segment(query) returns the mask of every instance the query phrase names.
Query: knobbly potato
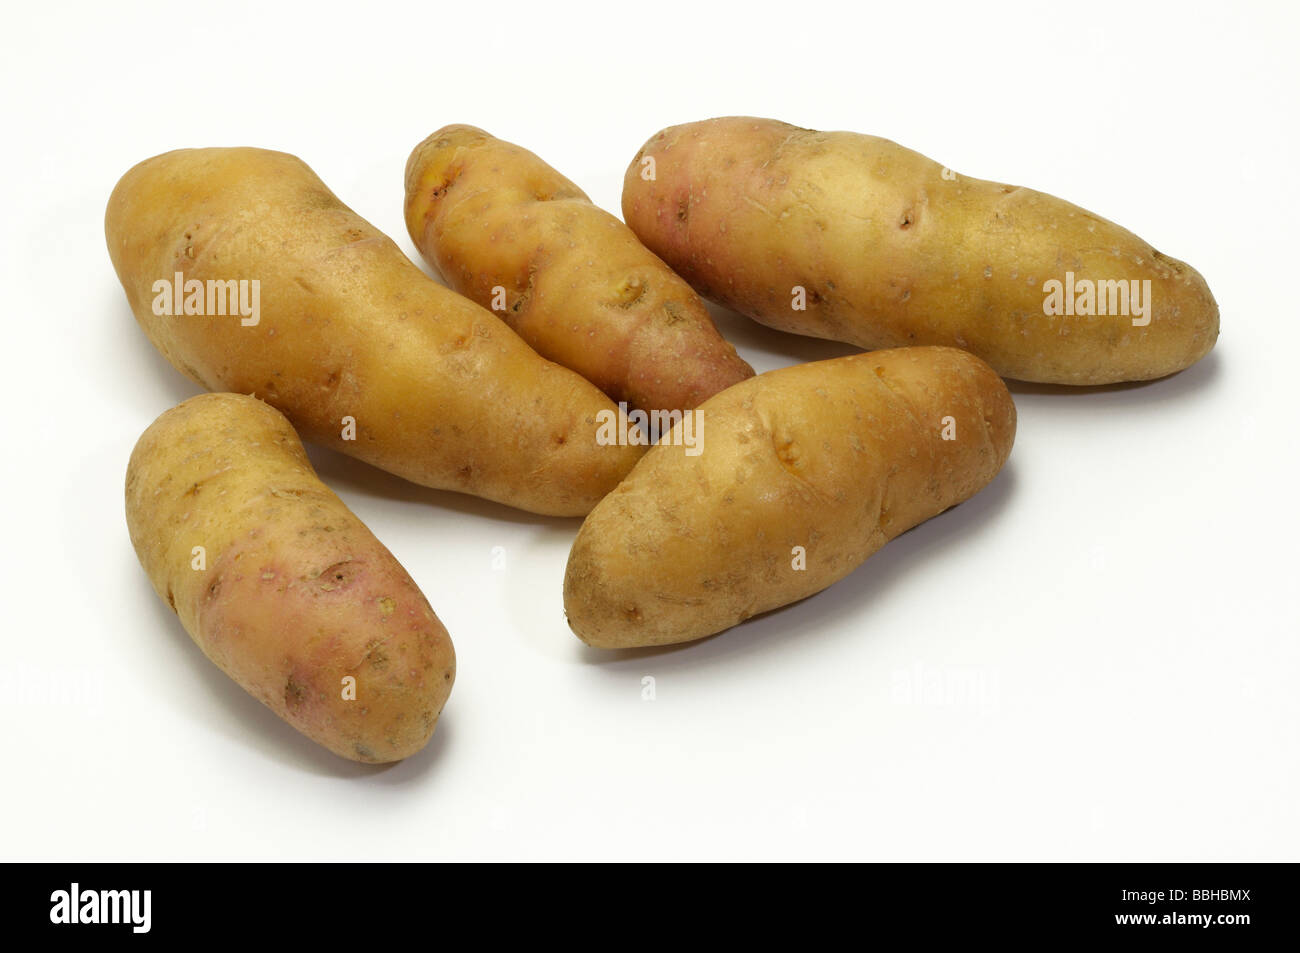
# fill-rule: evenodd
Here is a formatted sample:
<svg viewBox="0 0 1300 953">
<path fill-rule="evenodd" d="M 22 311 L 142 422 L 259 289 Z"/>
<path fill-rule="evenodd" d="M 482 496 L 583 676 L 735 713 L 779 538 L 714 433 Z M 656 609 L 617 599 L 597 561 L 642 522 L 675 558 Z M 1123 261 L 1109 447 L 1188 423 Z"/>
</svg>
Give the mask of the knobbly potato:
<svg viewBox="0 0 1300 953">
<path fill-rule="evenodd" d="M 771 371 L 722 392 L 695 410 L 698 453 L 688 454 L 670 432 L 586 518 L 571 551 L 564 584 L 564 605 L 571 629 L 587 644 L 604 648 L 651 646 L 704 638 L 759 614 L 807 597 L 844 577 L 895 536 L 975 494 L 993 479 L 1011 452 L 1016 410 L 1004 384 L 991 368 L 967 352 L 951 348 L 917 347 L 866 353 Z"/>
<path fill-rule="evenodd" d="M 354 514 L 317 478 L 292 427 L 282 415 L 260 400 L 231 393 L 196 396 L 163 414 L 144 432 L 131 455 L 126 482 L 126 513 L 131 540 L 156 592 L 177 614 L 186 630 L 212 662 L 296 729 L 344 758 L 367 762 L 399 761 L 421 749 L 430 738 L 453 684 L 456 660 L 448 634 L 407 572 Z"/>
<path fill-rule="evenodd" d="M 455 290 L 492 309 L 542 355 L 580 373 L 614 399 L 645 410 L 689 409 L 733 383 L 753 376 L 753 370 L 718 333 L 703 302 L 687 284 L 645 248 L 621 221 L 594 205 L 580 189 L 532 153 L 469 125 L 451 125 L 437 131 L 415 148 L 407 164 L 405 214 L 409 233 L 423 256 Z"/>
<path fill-rule="evenodd" d="M 303 435 L 426 486 L 465 492 L 545 515 L 583 515 L 627 473 L 644 448 L 596 444 L 597 414 L 616 411 L 609 399 L 577 374 L 543 359 L 491 313 L 429 279 L 384 235 L 341 203 L 302 161 L 287 154 L 246 147 L 174 151 L 142 162 L 122 177 L 107 206 L 106 229 L 109 251 L 135 316 L 155 346 L 180 370 L 209 389 L 259 395 L 286 414 Z"/>
<path fill-rule="evenodd" d="M 1188 367 L 1209 352 L 1218 336 L 1218 308 L 1203 278 L 1193 268 L 1152 248 L 1132 233 L 1077 206 L 1037 191 L 969 178 L 885 139 L 844 132 L 818 132 L 770 120 L 736 117 L 686 124 L 661 131 L 642 147 L 626 172 L 623 217 L 642 241 L 705 295 L 774 328 L 876 348 L 929 344 L 962 347 L 987 361 L 1005 378 L 1083 386 L 1157 378 Z"/>
</svg>

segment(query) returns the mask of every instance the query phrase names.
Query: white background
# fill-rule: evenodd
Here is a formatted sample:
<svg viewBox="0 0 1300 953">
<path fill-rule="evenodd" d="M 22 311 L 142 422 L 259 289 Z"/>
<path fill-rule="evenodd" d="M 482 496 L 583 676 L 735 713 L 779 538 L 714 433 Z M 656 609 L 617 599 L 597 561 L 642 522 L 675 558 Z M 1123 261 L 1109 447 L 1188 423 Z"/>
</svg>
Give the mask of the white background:
<svg viewBox="0 0 1300 953">
<path fill-rule="evenodd" d="M 549 3 L 368 3 L 283 9 L 274 3 L 32 4 L 7 8 L 3 44 L 4 447 L 3 650 L 0 655 L 2 859 L 765 858 L 1147 860 L 1298 859 L 1300 701 L 1295 590 L 1297 419 L 1297 7 L 1293 4 L 857 4 Z M 560 580 L 577 520 L 546 519 L 411 485 L 338 455 L 313 451 L 321 474 L 407 566 L 452 634 L 460 661 L 457 683 L 433 742 L 420 755 L 385 769 L 346 763 L 298 735 L 208 663 L 150 588 L 126 537 L 122 482 L 133 441 L 158 414 L 196 391 L 152 349 L 131 316 L 104 249 L 102 211 L 116 179 L 136 161 L 179 146 L 258 145 L 300 154 L 343 199 L 415 256 L 401 217 L 403 162 L 416 142 L 445 123 L 469 122 L 534 150 L 616 212 L 624 169 L 641 143 L 662 126 L 734 113 L 891 137 L 961 172 L 1050 191 L 1119 222 L 1204 273 L 1222 309 L 1222 337 L 1211 357 L 1171 380 L 1083 392 L 1015 385 L 1020 430 L 1009 466 L 980 496 L 897 540 L 833 589 L 705 642 L 665 651 L 607 655 L 581 646 L 563 620 Z M 759 371 L 852 349 L 778 334 L 719 310 L 720 327 Z M 657 700 L 640 698 L 645 675 L 657 679 Z M 491 569 L 495 546 L 505 547 L 507 569 Z"/>
</svg>

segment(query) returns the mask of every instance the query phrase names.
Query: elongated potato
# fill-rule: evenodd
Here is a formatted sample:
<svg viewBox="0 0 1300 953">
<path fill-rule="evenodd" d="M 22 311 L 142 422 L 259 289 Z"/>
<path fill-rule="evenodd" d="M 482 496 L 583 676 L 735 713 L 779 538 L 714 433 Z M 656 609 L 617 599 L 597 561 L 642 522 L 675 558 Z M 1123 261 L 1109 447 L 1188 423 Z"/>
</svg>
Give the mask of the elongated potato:
<svg viewBox="0 0 1300 953">
<path fill-rule="evenodd" d="M 594 205 L 580 189 L 532 153 L 469 125 L 451 125 L 438 130 L 416 147 L 407 163 L 405 215 L 409 233 L 423 256 L 458 291 L 493 309 L 542 355 L 582 374 L 615 400 L 646 410 L 689 409 L 726 387 L 754 375 L 752 369 L 718 333 L 703 302 L 687 284 L 645 248 L 621 221 Z"/>
<path fill-rule="evenodd" d="M 345 758 L 367 762 L 397 761 L 418 751 L 430 738 L 453 684 L 456 660 L 448 634 L 407 572 L 354 514 L 317 478 L 292 427 L 282 415 L 259 400 L 229 393 L 194 397 L 160 416 L 141 436 L 130 459 L 126 482 L 126 516 L 133 546 L 158 595 L 171 606 L 190 635 L 212 662 L 299 731 Z"/>
<path fill-rule="evenodd" d="M 581 376 L 541 358 L 491 313 L 429 279 L 388 238 L 341 203 L 303 162 L 288 154 L 247 148 L 174 151 L 142 162 L 121 178 L 107 206 L 106 229 L 109 251 L 135 316 L 153 343 L 177 368 L 208 389 L 258 394 L 286 414 L 303 435 L 426 486 L 465 492 L 545 515 L 583 515 L 631 468 L 642 449 L 596 444 L 596 415 L 615 406 Z"/>
<path fill-rule="evenodd" d="M 1186 368 L 1210 351 L 1218 335 L 1218 308 L 1202 276 L 1186 264 L 1163 254 L 1120 226 L 1044 193 L 962 176 L 888 140 L 845 132 L 817 132 L 770 120 L 737 116 L 666 128 L 646 143 L 626 171 L 623 216 L 642 241 L 704 294 L 773 328 L 875 348 L 925 344 L 958 346 L 983 358 L 1005 377 L 1029 381 L 1084 385 L 1157 378 Z"/>
<path fill-rule="evenodd" d="M 649 646 L 699 639 L 822 590 L 847 575 L 893 537 L 969 497 L 990 482 L 1006 460 L 1015 435 L 1015 408 L 1004 384 L 988 366 L 965 351 L 922 346 L 862 354 L 770 371 L 717 395 L 695 411 L 695 456 L 669 433 L 587 517 L 571 550 L 564 585 L 564 604 L 570 627 L 585 643 L 602 648 Z"/>
</svg>

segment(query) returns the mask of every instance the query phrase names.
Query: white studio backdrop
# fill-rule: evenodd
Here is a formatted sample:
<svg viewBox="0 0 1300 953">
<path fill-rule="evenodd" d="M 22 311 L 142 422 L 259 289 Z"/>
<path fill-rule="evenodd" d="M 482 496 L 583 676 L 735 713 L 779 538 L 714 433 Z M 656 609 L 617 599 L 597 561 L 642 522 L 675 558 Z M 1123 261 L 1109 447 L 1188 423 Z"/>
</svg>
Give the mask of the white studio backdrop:
<svg viewBox="0 0 1300 953">
<path fill-rule="evenodd" d="M 858 859 L 1225 860 L 1296 859 L 1300 653 L 1295 596 L 1297 315 L 1295 310 L 1297 7 L 1288 3 L 906 4 L 311 4 L 37 3 L 9 10 L 4 34 L 3 269 L 6 294 L 4 607 L 0 708 L 8 759 L 0 792 L 4 860 L 854 858 Z M 301 155 L 342 199 L 416 256 L 402 221 L 402 171 L 408 151 L 435 127 L 465 121 L 532 149 L 616 213 L 624 169 L 644 139 L 668 124 L 738 113 L 887 136 L 966 174 L 1040 188 L 1115 220 L 1204 274 L 1222 309 L 1222 337 L 1209 358 L 1169 380 L 1083 392 L 1014 384 L 1020 431 L 1007 469 L 979 496 L 898 539 L 833 589 L 704 642 L 673 650 L 604 654 L 580 645 L 563 620 L 560 580 L 578 520 L 548 519 L 413 485 L 330 452 L 312 450 L 320 473 L 409 569 L 454 638 L 460 667 L 435 739 L 421 755 L 382 770 L 341 761 L 295 733 L 208 663 L 151 589 L 126 536 L 121 485 L 132 444 L 154 417 L 197 390 L 153 350 L 134 322 L 103 245 L 103 209 L 116 179 L 139 159 L 180 146 L 259 145 Z M 718 309 L 719 327 L 758 370 L 853 352 L 851 347 L 782 335 Z"/>
</svg>

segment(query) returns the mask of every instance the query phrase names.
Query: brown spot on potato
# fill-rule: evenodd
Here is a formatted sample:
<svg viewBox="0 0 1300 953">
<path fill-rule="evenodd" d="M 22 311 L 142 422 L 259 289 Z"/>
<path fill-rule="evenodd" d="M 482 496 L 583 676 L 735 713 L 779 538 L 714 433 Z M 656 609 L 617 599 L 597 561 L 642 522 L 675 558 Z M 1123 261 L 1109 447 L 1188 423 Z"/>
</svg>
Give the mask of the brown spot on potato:
<svg viewBox="0 0 1300 953">
<path fill-rule="evenodd" d="M 306 687 L 296 681 L 291 674 L 286 681 L 284 693 L 284 699 L 286 707 L 291 708 L 295 708 L 304 702 L 306 695 Z"/>
<path fill-rule="evenodd" d="M 463 164 L 457 164 L 447 170 L 447 177 L 439 184 L 430 189 L 428 193 L 428 201 L 432 204 L 444 197 L 457 182 L 464 170 Z M 443 139 L 433 144 L 437 148 L 445 148 L 451 144 L 449 140 Z"/>
<path fill-rule="evenodd" d="M 773 448 L 780 463 L 787 469 L 791 470 L 804 468 L 806 464 L 799 446 L 792 437 L 787 434 L 773 435 Z"/>
<path fill-rule="evenodd" d="M 382 650 L 385 640 L 377 639 L 371 641 L 367 646 L 367 651 L 362 660 L 364 662 L 369 662 L 373 669 L 383 669 L 389 660 L 387 654 Z"/>
<path fill-rule="evenodd" d="M 351 582 L 352 570 L 350 566 L 351 559 L 345 559 L 325 568 L 312 577 L 307 578 L 318 580 L 319 589 L 329 592 L 344 588 Z"/>
<path fill-rule="evenodd" d="M 646 283 L 639 278 L 633 277 L 625 280 L 616 288 L 616 304 L 621 308 L 629 308 L 643 297 L 647 290 Z"/>
</svg>

